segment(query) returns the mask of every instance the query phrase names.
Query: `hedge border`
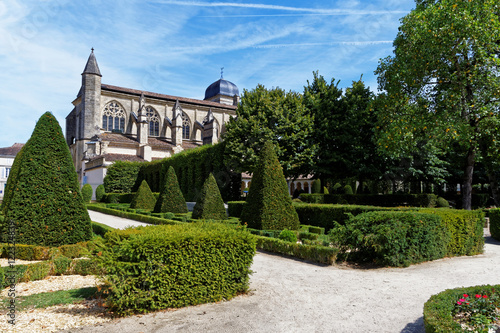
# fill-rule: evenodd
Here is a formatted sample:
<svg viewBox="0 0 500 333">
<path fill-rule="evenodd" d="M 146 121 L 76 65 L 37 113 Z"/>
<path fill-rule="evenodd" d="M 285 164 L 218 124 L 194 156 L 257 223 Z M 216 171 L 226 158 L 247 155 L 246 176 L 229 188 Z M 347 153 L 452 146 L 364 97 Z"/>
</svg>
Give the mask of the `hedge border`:
<svg viewBox="0 0 500 333">
<path fill-rule="evenodd" d="M 489 229 L 492 237 L 497 240 L 500 241 L 500 209 L 492 209 L 487 211 L 490 219 L 489 224 L 490 222 Z"/>
<path fill-rule="evenodd" d="M 179 224 L 184 225 L 188 222 L 183 222 L 171 220 L 153 216 L 140 214 L 118 210 L 91 204 L 87 206 L 87 210 L 88 209 L 107 214 L 134 220 L 155 225 L 175 225 Z"/>
</svg>

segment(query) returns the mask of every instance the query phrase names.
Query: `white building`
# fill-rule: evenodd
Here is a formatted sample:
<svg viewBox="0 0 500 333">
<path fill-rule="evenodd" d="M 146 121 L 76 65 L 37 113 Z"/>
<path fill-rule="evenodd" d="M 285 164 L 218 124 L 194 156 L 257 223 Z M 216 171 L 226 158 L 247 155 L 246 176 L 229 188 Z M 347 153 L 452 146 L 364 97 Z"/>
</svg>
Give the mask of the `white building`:
<svg viewBox="0 0 500 333">
<path fill-rule="evenodd" d="M 20 143 L 16 143 L 10 147 L 0 148 L 0 200 L 3 199 L 7 182 L 8 177 L 14 160 L 16 156 L 24 145 L 24 144 Z"/>
</svg>

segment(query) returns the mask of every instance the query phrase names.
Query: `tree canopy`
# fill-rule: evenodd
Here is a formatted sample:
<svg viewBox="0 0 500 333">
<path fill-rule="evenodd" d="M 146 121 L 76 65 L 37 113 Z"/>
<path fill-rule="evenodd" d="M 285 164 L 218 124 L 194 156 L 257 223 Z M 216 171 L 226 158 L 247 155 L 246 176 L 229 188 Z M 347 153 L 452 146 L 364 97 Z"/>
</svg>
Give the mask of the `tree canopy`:
<svg viewBox="0 0 500 333">
<path fill-rule="evenodd" d="M 499 18 L 500 4 L 495 0 L 469 1 L 443 0 L 441 1 L 418 1 L 416 9 L 403 18 L 398 34 L 394 42 L 395 54 L 382 60 L 376 72 L 379 76 L 379 88 L 387 92 L 385 107 L 379 111 L 380 147 L 391 152 L 411 152 L 417 144 L 428 142 L 439 148 L 445 148 L 456 142 L 464 149 L 463 208 L 471 209 L 472 175 L 482 139 L 489 136 L 492 140 L 487 146 L 496 146 L 496 135 L 498 131 L 500 118 L 498 112 L 500 92 L 499 60 L 500 22 Z"/>
</svg>

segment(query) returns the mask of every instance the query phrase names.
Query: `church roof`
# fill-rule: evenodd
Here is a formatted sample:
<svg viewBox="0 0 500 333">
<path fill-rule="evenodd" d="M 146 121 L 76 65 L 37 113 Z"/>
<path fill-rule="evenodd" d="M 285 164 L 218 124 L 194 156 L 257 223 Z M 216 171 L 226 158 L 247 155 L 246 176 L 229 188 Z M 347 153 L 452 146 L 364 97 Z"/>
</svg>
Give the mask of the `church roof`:
<svg viewBox="0 0 500 333">
<path fill-rule="evenodd" d="M 16 156 L 22 148 L 24 145 L 24 143 L 15 143 L 10 147 L 0 148 L 0 155 L 3 156 Z"/>
<path fill-rule="evenodd" d="M 99 69 L 93 50 L 93 48 L 89 57 L 86 65 L 84 70 L 82 74 L 94 74 L 100 76 L 102 76 Z"/>
<path fill-rule="evenodd" d="M 233 83 L 222 78 L 217 81 L 213 83 L 206 89 L 205 94 L 205 100 L 209 99 L 218 95 L 222 95 L 232 97 L 235 95 L 239 96 L 239 90 L 237 86 Z"/>
</svg>

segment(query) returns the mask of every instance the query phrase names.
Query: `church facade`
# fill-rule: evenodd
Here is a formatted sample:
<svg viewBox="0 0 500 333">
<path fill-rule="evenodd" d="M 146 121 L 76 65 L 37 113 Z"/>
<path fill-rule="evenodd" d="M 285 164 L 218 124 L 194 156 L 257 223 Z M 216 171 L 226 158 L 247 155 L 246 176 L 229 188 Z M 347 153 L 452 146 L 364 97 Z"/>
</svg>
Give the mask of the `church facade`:
<svg viewBox="0 0 500 333">
<path fill-rule="evenodd" d="M 222 78 L 206 88 L 204 101 L 138 90 L 101 83 L 102 78 L 93 49 L 82 74 L 82 84 L 77 96 L 73 102 L 74 108 L 66 118 L 66 139 L 71 151 L 74 164 L 81 184 L 89 183 L 94 189 L 103 182 L 107 167 L 116 161 L 148 161 L 169 157 L 184 150 L 207 144 L 217 143 L 225 129 L 225 123 L 234 116 L 239 99 L 239 91 L 236 85 Z"/>
</svg>

